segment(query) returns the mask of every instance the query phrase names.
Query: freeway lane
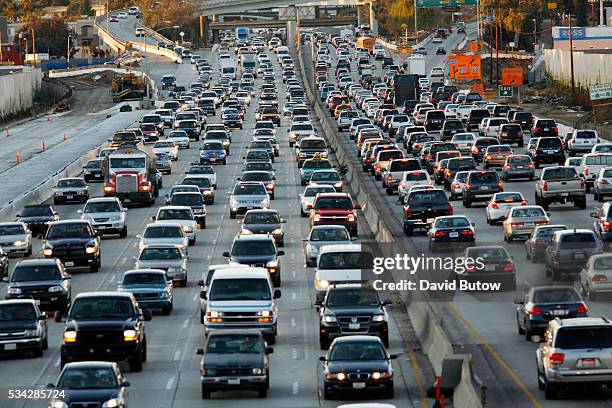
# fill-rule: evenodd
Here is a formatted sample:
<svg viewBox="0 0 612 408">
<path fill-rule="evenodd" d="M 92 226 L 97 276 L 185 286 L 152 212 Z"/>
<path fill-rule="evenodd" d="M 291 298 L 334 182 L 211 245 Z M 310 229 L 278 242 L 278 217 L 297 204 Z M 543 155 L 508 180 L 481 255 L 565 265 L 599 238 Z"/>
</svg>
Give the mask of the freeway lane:
<svg viewBox="0 0 612 408">
<path fill-rule="evenodd" d="M 256 107 L 254 102 L 248 109 L 244 130 L 234 132 L 232 150 L 227 166 L 217 166 L 218 187 L 216 204 L 208 207 L 207 228 L 200 231 L 197 244 L 190 249 L 189 285 L 185 288 L 176 288 L 174 310 L 171 316 L 155 316 L 151 322 L 147 322 L 148 358 L 142 373 L 126 373 L 131 384 L 130 397 L 133 407 L 201 407 L 198 370 L 199 358 L 194 353 L 195 348 L 203 344 L 203 331 L 199 321 L 197 280 L 201 278 L 210 264 L 228 262 L 221 255 L 229 246 L 240 226 L 237 221 L 229 219 L 225 194 L 240 174 L 242 159 L 254 125 L 253 114 Z M 306 236 L 308 229 L 307 222 L 300 217 L 297 196 L 302 189 L 297 180 L 297 170 L 294 153 L 287 150 L 286 119 L 277 131 L 283 152 L 275 164 L 278 176 L 276 199 L 271 203 L 287 221 L 285 256 L 282 260 L 283 280 L 283 295 L 279 304 L 279 335 L 271 361 L 271 387 L 266 404 L 272 407 L 334 407 L 341 402 L 323 401 L 320 395 L 320 375 L 317 316 L 313 306 L 313 268 L 304 268 L 301 238 Z M 96 274 L 73 272 L 73 295 L 85 291 L 114 289 L 123 272 L 132 267 L 137 251 L 137 238 L 163 201 L 159 200 L 153 208 L 130 208 L 128 212 L 128 235 L 127 239 L 105 238 L 102 244 L 102 270 Z M 59 371 L 59 350 L 63 325 L 50 321 L 50 345 L 43 358 L 3 356 L 0 377 L 3 387 L 22 388 L 29 386 L 44 387 L 46 383 L 56 381 Z M 404 343 L 395 322 L 391 319 L 391 352 L 402 353 L 396 364 L 396 406 L 411 406 L 416 392 Z M 207 406 L 255 407 L 263 403 L 252 393 L 214 394 Z M 164 176 L 163 196 L 173 184 L 180 181 L 190 162 L 197 160 L 197 151 L 194 143 L 189 151 L 183 150 L 179 161 L 174 164 L 172 175 Z M 156 68 L 160 74 L 175 71 L 179 83 L 186 85 L 195 80 L 196 74 L 189 64 L 177 65 L 164 61 Z M 1 407 L 46 407 L 43 401 L 13 402 L 2 401 Z M 75 218 L 80 205 L 57 206 L 63 219 Z M 284 102 L 284 91 L 277 65 L 280 105 Z M 92 196 L 101 195 L 101 185 L 92 186 Z M 372 236 L 362 224 L 361 238 Z M 210 53 L 202 53 L 213 64 L 217 58 Z M 211 123 L 219 123 L 219 117 L 209 118 Z M 37 240 L 35 254 L 40 253 L 40 244 Z M 1 284 L 0 292 L 4 292 L 6 285 Z"/>
<path fill-rule="evenodd" d="M 446 331 L 457 350 L 474 354 L 476 371 L 487 387 L 488 403 L 494 406 L 515 407 L 533 406 L 540 407 L 570 407 L 581 406 L 610 407 L 610 393 L 601 393 L 574 391 L 564 392 L 561 401 L 546 401 L 542 392 L 537 389 L 535 357 L 536 344 L 527 341 L 517 333 L 513 300 L 520 297 L 529 287 L 553 284 L 552 280 L 545 276 L 544 264 L 532 264 L 525 259 L 523 242 L 503 243 L 502 226 L 488 226 L 483 204 L 466 210 L 459 202 L 453 202 L 455 214 L 464 214 L 475 223 L 477 244 L 504 245 L 513 256 L 517 270 L 518 290 L 499 293 L 460 293 L 448 304 L 438 303 Z M 568 205 L 551 205 L 551 222 L 578 228 L 592 228 L 592 220 L 588 214 L 598 205 L 589 194 L 586 210 L 580 210 Z M 378 198 L 377 202 L 387 218 L 396 228 L 394 235 L 403 236 L 401 206 L 397 205 L 397 196 L 387 196 L 380 183 L 369 177 L 365 186 Z M 505 184 L 505 191 L 517 191 L 522 193 L 530 203 L 534 203 L 534 182 L 524 181 L 512 181 Z M 416 233 L 414 238 L 401 238 L 408 252 L 427 253 L 427 237 L 422 233 Z M 604 300 L 586 302 L 591 316 L 612 315 L 612 305 Z M 439 65 L 442 56 L 432 55 L 438 45 L 430 43 L 426 47 L 428 51 L 428 68 Z M 348 139 L 348 133 L 342 133 L 340 138 L 345 140 L 343 147 L 353 153 L 353 161 L 357 163 L 355 144 Z M 454 33 L 443 45 L 449 50 L 463 38 Z M 378 62 L 378 76 L 382 77 L 383 71 Z M 525 149 L 517 148 L 516 153 L 523 153 Z M 306 65 L 312 70 L 312 64 L 307 60 Z M 561 284 L 575 284 L 569 280 Z"/>
</svg>

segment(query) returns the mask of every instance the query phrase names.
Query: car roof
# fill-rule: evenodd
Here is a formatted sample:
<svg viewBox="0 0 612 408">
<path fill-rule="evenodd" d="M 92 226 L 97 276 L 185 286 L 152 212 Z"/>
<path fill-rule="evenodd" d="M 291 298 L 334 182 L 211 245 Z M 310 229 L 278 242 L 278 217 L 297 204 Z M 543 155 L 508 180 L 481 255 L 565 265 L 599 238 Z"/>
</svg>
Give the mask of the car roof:
<svg viewBox="0 0 612 408">
<path fill-rule="evenodd" d="M 117 363 L 106 361 L 80 361 L 78 362 L 73 362 L 67 363 L 64 367 L 63 371 L 72 369 L 87 368 L 113 368 Z"/>
<path fill-rule="evenodd" d="M 25 304 L 29 305 L 36 306 L 36 300 L 32 299 L 12 299 L 10 300 L 0 300 L 0 306 L 15 304 Z"/>
<path fill-rule="evenodd" d="M 382 341 L 378 338 L 380 337 L 369 335 L 354 335 L 350 336 L 347 336 L 335 338 L 334 344 L 343 343 L 363 342 L 372 343 L 378 343 L 382 344 Z"/>
<path fill-rule="evenodd" d="M 269 279 L 269 274 L 267 268 L 251 267 L 236 267 L 234 268 L 226 268 L 215 270 L 212 280 L 221 279 L 230 279 L 253 278 L 262 278 Z"/>
<path fill-rule="evenodd" d="M 238 235 L 234 238 L 234 242 L 239 241 L 269 241 L 274 240 L 272 236 L 268 234 L 252 234 L 250 235 Z"/>
<path fill-rule="evenodd" d="M 147 224 L 146 229 L 151 228 L 171 227 L 173 227 L 182 228 L 180 224 L 171 222 L 158 222 L 154 223 L 151 223 Z"/>
<path fill-rule="evenodd" d="M 159 269 L 133 269 L 124 272 L 124 276 L 127 275 L 137 274 L 144 273 L 149 273 L 160 274 L 164 275 L 167 273 L 163 270 Z"/>
<path fill-rule="evenodd" d="M 125 298 L 132 299 L 133 295 L 128 292 L 112 291 L 98 291 L 94 292 L 81 292 L 76 295 L 75 300 L 81 298 L 87 298 L 106 297 Z"/>
<path fill-rule="evenodd" d="M 333 244 L 331 245 L 326 245 L 321 248 L 319 254 L 329 253 L 334 252 L 363 252 L 362 248 L 360 244 Z"/>
<path fill-rule="evenodd" d="M 54 221 L 49 225 L 59 225 L 78 224 L 84 224 L 91 225 L 90 221 L 86 220 L 74 219 L 69 219 L 67 220 L 62 220 Z"/>
</svg>

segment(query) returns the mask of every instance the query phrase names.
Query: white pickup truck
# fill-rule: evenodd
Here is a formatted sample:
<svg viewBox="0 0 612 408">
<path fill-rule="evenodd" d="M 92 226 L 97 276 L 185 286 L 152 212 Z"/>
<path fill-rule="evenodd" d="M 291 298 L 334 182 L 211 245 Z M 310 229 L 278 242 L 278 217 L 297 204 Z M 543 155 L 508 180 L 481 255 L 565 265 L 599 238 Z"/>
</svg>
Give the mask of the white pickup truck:
<svg viewBox="0 0 612 408">
<path fill-rule="evenodd" d="M 547 211 L 551 203 L 567 203 L 571 202 L 580 209 L 586 209 L 586 187 L 584 179 L 580 177 L 575 167 L 567 166 L 555 166 L 542 169 L 539 180 L 536 183 L 536 188 L 535 195 L 536 205 L 540 205 Z"/>
</svg>

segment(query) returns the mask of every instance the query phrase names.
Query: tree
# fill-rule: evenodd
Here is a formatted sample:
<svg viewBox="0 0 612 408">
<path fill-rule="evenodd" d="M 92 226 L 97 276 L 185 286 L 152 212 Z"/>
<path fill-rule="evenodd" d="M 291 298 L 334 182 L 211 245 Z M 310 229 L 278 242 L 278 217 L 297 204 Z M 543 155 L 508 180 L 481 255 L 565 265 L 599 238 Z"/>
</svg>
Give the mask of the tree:
<svg viewBox="0 0 612 408">
<path fill-rule="evenodd" d="M 90 0 L 71 0 L 67 10 L 67 14 L 71 16 L 89 15 L 93 15 L 93 12 Z"/>
<path fill-rule="evenodd" d="M 16 34 L 14 42 L 18 43 L 20 34 L 26 39 L 30 50 L 32 50 L 32 28 L 34 28 L 36 49 L 36 53 L 48 53 L 53 56 L 61 57 L 66 55 L 67 49 L 67 37 L 69 33 L 68 28 L 64 20 L 60 18 L 55 18 L 51 19 L 34 19 L 25 24 Z"/>
<path fill-rule="evenodd" d="M 573 4 L 574 12 L 576 19 L 575 25 L 578 26 L 583 27 L 588 25 L 588 3 L 583 0 L 574 0 Z"/>
</svg>

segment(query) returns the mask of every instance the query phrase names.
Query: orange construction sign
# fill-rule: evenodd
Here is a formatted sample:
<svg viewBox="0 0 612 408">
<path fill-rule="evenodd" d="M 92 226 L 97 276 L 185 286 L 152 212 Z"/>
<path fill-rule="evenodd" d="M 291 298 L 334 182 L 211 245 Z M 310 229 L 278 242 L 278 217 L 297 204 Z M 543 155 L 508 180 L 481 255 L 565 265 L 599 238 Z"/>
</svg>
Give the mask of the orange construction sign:
<svg viewBox="0 0 612 408">
<path fill-rule="evenodd" d="M 502 86 L 519 86 L 523 85 L 523 71 L 520 67 L 518 68 L 502 68 Z"/>
<path fill-rule="evenodd" d="M 471 92 L 475 92 L 483 96 L 483 95 L 485 91 L 484 84 L 481 82 L 477 82 L 479 83 L 474 83 L 471 88 Z"/>
<path fill-rule="evenodd" d="M 450 65 L 450 79 L 459 80 L 477 80 L 481 79 L 481 60 L 479 55 L 451 55 L 449 59 Z"/>
<path fill-rule="evenodd" d="M 479 44 L 478 41 L 471 41 L 470 44 L 470 52 L 475 53 L 477 53 L 479 48 Z"/>
</svg>

